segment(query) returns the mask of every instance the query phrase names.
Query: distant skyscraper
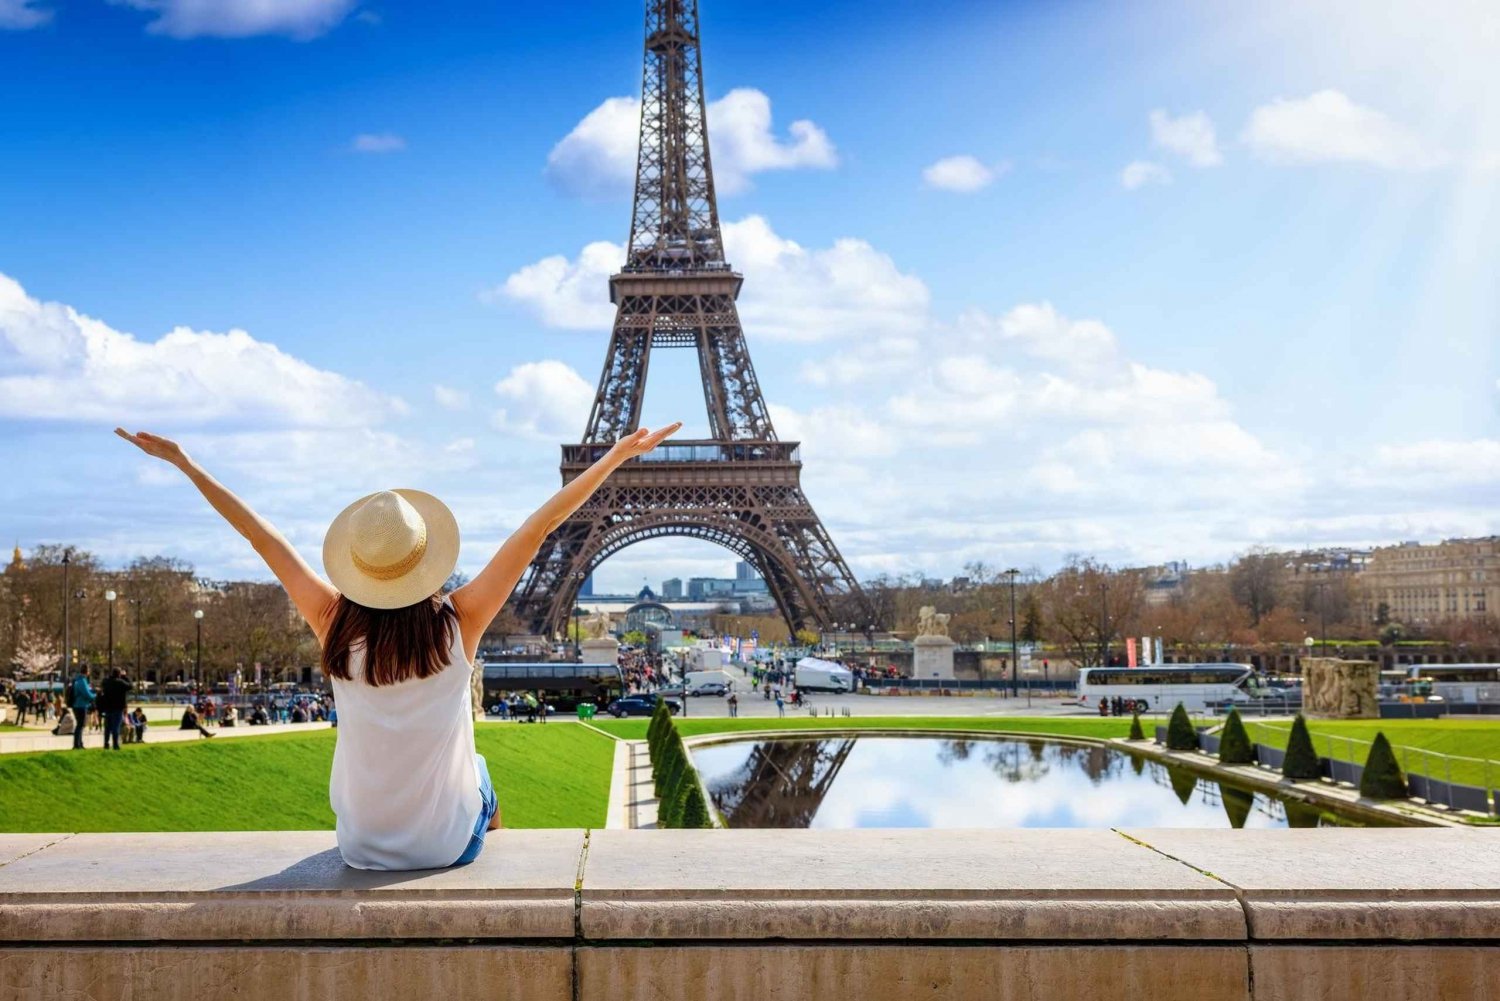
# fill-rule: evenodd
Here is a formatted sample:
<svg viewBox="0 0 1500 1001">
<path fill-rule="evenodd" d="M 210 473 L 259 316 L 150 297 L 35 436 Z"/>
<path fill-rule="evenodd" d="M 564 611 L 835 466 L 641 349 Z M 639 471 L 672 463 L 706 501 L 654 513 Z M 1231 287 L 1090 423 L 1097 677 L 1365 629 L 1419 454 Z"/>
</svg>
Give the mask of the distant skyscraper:
<svg viewBox="0 0 1500 1001">
<path fill-rule="evenodd" d="M 747 581 L 759 579 L 759 575 L 751 564 L 745 561 L 738 561 L 736 564 L 736 580 L 741 581 Z"/>
<path fill-rule="evenodd" d="M 683 583 L 681 579 L 673 577 L 662 582 L 662 596 L 663 600 L 681 600 L 683 596 Z"/>
<path fill-rule="evenodd" d="M 589 597 L 593 597 L 593 582 L 592 573 L 585 578 L 580 588 L 579 593 L 579 598 Z"/>
</svg>

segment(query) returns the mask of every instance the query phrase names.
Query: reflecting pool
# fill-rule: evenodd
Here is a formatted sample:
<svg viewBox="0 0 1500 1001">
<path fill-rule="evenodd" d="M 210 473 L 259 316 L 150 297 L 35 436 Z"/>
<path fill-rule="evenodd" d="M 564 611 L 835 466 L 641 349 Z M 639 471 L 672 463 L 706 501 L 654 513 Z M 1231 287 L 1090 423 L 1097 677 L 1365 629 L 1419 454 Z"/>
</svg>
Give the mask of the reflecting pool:
<svg viewBox="0 0 1500 1001">
<path fill-rule="evenodd" d="M 1131 827 L 1253 828 L 1333 826 L 1359 823 L 1334 817 L 1319 807 L 1280 799 L 1141 758 L 1110 747 L 1062 743 L 1040 739 L 969 739 L 863 736 L 832 738 L 782 738 L 738 741 L 696 748 L 692 756 L 724 821 L 733 828 L 808 828 L 914 827 L 918 828 Z"/>
</svg>

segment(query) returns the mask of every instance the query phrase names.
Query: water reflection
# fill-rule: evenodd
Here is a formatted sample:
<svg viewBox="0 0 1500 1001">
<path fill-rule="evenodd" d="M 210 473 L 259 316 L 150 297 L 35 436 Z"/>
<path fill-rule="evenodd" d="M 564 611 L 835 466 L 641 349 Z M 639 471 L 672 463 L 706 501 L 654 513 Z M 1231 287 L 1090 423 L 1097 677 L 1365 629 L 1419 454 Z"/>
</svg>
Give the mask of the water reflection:
<svg viewBox="0 0 1500 1001">
<path fill-rule="evenodd" d="M 827 739 L 787 738 L 719 744 L 696 750 L 693 755 L 716 807 L 729 826 L 738 828 L 973 827 L 1182 827 L 1251 828 L 1319 826 L 1341 822 L 1315 808 L 1203 778 L 1190 771 L 1138 758 L 1109 747 L 1055 743 L 1039 739 L 947 739 L 932 737 L 854 737 Z"/>
</svg>

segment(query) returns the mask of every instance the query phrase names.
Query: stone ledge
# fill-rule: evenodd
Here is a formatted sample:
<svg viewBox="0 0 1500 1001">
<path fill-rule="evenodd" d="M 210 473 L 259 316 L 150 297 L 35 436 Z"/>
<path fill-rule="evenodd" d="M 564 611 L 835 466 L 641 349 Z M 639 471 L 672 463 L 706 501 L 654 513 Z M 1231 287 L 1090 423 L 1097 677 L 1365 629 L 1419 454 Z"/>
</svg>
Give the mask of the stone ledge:
<svg viewBox="0 0 1500 1001">
<path fill-rule="evenodd" d="M 0 835 L 0 943 L 235 943 L 478 940 L 494 943 L 546 940 L 563 949 L 584 945 L 712 942 L 752 948 L 771 941 L 856 942 L 1236 944 L 1247 942 L 1500 942 L 1500 830 L 1258 830 L 1254 831 L 1126 830 L 590 831 L 551 831 L 497 831 L 477 863 L 458 869 L 403 873 L 358 872 L 341 864 L 330 832 L 183 834 Z"/>
<path fill-rule="evenodd" d="M 1385 940 L 1440 941 L 1452 939 L 1500 940 L 1500 830 L 1461 828 L 1367 829 L 1341 831 L 1322 829 L 1219 831 L 1169 830 L 1124 830 L 1125 834 L 1234 888 L 1244 906 L 1251 940 Z"/>
<path fill-rule="evenodd" d="M 473 938 L 571 938 L 574 933 L 574 888 L 584 841 L 583 831 L 506 831 L 474 864 L 458 869 L 397 873 L 356 870 L 343 865 L 331 832 L 262 832 L 191 834 L 0 835 L 0 859 L 16 858 L 0 867 L 0 941 L 239 941 Z"/>
<path fill-rule="evenodd" d="M 1006 831 L 938 831 L 916 830 L 793 831 L 712 830 L 659 832 L 593 832 L 582 890 L 582 932 L 586 939 L 1021 939 L 1242 940 L 1245 936 L 1244 916 L 1231 887 L 1108 830 Z"/>
</svg>

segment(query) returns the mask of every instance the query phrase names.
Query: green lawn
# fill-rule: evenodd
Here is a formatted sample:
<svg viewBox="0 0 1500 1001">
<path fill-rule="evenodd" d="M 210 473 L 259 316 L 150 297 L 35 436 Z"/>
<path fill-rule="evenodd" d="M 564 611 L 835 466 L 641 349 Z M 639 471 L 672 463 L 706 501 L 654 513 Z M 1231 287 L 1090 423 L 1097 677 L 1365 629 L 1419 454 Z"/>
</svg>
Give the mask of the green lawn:
<svg viewBox="0 0 1500 1001">
<path fill-rule="evenodd" d="M 53 751 L 0 755 L 0 832 L 42 832 L 269 830 L 332 829 L 335 820 L 328 804 L 328 778 L 336 732 L 325 730 L 304 733 L 154 745 L 127 745 L 118 753 L 91 748 L 85 752 Z M 486 758 L 497 790 L 506 827 L 602 827 L 605 823 L 614 745 L 609 739 L 576 725 L 542 726 L 479 724 L 476 728 L 476 747 Z"/>
<path fill-rule="evenodd" d="M 1384 732 L 1405 767 L 1428 773 L 1421 765 L 1424 756 L 1405 749 L 1419 749 L 1496 762 L 1487 770 L 1482 761 L 1453 761 L 1452 781 L 1473 785 L 1500 782 L 1500 721 L 1447 719 L 1441 720 L 1409 720 L 1386 719 L 1336 721 L 1310 720 L 1308 726 L 1319 755 L 1363 763 L 1368 750 L 1367 744 L 1346 742 L 1337 738 L 1348 737 L 1368 742 L 1379 732 Z M 1245 723 L 1252 740 L 1280 747 L 1285 745 L 1290 723 L 1262 723 L 1247 719 Z M 1435 765 L 1431 775 L 1445 780 L 1448 776 L 1445 765 Z"/>
<path fill-rule="evenodd" d="M 10 724 L 0 724 L 0 733 L 17 732 L 24 732 L 34 729 Z M 46 732 L 39 729 L 34 732 L 41 733 Z"/>
</svg>

